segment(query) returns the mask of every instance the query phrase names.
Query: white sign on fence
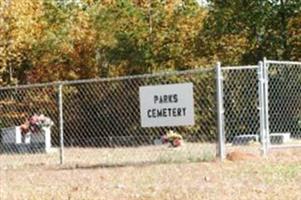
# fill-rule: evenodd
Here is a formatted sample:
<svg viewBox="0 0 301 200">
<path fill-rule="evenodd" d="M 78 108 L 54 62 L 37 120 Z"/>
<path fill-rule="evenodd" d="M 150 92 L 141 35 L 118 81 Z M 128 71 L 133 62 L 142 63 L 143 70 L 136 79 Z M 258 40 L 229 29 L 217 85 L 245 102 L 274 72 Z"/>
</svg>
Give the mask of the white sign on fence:
<svg viewBox="0 0 301 200">
<path fill-rule="evenodd" d="M 140 106 L 141 123 L 142 127 L 152 127 L 173 126 L 194 125 L 194 112 L 193 89 L 193 83 L 182 83 L 180 84 L 157 85 L 153 86 L 143 86 L 139 88 Z"/>
</svg>

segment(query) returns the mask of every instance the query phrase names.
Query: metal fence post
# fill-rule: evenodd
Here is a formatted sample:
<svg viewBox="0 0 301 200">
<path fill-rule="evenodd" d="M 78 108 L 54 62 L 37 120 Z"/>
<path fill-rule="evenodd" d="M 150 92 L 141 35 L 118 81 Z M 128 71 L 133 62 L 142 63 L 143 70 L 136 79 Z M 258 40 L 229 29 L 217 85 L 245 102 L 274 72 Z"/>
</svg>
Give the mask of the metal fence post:
<svg viewBox="0 0 301 200">
<path fill-rule="evenodd" d="M 224 116 L 223 101 L 223 92 L 222 83 L 223 79 L 222 75 L 221 64 L 219 61 L 216 66 L 216 76 L 217 96 L 217 120 L 218 136 L 217 157 L 221 158 L 220 159 L 220 160 L 224 160 L 226 156 L 225 155 L 225 145 L 224 126 L 224 119 L 223 114 Z"/>
<path fill-rule="evenodd" d="M 264 91 L 264 80 L 265 82 L 263 75 L 264 71 L 263 67 L 263 63 L 261 60 L 258 65 L 258 75 L 259 85 L 258 89 L 259 101 L 259 105 L 260 121 L 260 136 L 262 148 L 261 146 L 261 152 L 262 156 L 266 156 L 267 152 L 266 141 L 265 115 L 265 111 L 264 102 L 265 102 L 264 97 L 265 92 Z"/>
<path fill-rule="evenodd" d="M 264 116 L 265 124 L 264 122 L 265 128 L 265 140 L 266 138 L 265 144 L 266 152 L 267 154 L 270 145 L 270 141 L 269 124 L 269 99 L 268 82 L 268 78 L 269 80 L 268 73 L 268 67 L 267 60 L 264 56 L 263 65 L 263 69 L 264 87 L 264 110 L 265 114 Z"/>
<path fill-rule="evenodd" d="M 60 141 L 60 164 L 63 164 L 64 162 L 64 134 L 63 123 L 64 125 L 63 120 L 64 120 L 63 117 L 63 99 L 62 88 L 63 86 L 60 82 L 59 87 L 59 92 L 58 90 L 59 94 L 59 125 Z"/>
</svg>

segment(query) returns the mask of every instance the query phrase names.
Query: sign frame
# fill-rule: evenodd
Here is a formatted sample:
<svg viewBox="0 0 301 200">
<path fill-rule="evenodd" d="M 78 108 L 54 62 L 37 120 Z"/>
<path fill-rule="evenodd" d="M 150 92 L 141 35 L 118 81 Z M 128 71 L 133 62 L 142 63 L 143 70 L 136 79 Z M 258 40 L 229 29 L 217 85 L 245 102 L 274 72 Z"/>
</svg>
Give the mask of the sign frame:
<svg viewBox="0 0 301 200">
<path fill-rule="evenodd" d="M 184 126 L 192 126 L 195 124 L 194 113 L 193 83 L 189 82 L 182 83 L 159 85 L 153 85 L 143 86 L 139 87 L 140 113 L 141 127 L 161 127 Z"/>
</svg>

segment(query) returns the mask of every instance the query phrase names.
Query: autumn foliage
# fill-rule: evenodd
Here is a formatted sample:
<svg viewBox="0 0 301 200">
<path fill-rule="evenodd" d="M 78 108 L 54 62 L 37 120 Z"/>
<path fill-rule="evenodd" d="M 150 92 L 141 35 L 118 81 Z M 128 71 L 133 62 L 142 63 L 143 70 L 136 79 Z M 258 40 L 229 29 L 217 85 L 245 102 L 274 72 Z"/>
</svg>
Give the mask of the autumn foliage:
<svg viewBox="0 0 301 200">
<path fill-rule="evenodd" d="M 181 70 L 209 66 L 220 60 L 227 64 L 254 64 L 264 56 L 274 59 L 300 60 L 300 49 L 301 37 L 300 28 L 301 18 L 299 1 L 220 1 L 210 0 L 207 5 L 201 6 L 194 0 L 161 1 L 157 0 L 59 0 L 0 0 L 0 81 L 2 86 L 10 84 L 25 84 L 29 83 L 92 78 L 148 73 L 166 70 Z"/>
</svg>

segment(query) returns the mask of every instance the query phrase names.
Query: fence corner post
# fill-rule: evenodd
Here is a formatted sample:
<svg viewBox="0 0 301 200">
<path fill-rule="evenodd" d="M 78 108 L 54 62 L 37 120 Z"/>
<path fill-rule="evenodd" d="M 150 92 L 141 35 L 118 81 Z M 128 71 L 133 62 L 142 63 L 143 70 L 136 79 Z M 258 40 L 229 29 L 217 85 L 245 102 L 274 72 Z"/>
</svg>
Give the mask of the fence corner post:
<svg viewBox="0 0 301 200">
<path fill-rule="evenodd" d="M 221 67 L 221 63 L 219 62 L 217 62 L 216 67 L 216 84 L 217 92 L 216 96 L 217 104 L 217 134 L 218 138 L 217 151 L 217 157 L 222 161 L 224 160 L 226 156 L 225 153 L 225 144 L 224 125 L 224 118 L 223 99 L 223 90 L 222 85 L 223 79 Z"/>
<path fill-rule="evenodd" d="M 270 147 L 270 138 L 269 121 L 269 67 L 268 60 L 265 56 L 264 58 L 263 61 L 263 70 L 264 88 L 264 116 L 265 124 L 264 122 L 265 128 L 265 149 L 267 155 Z"/>
<path fill-rule="evenodd" d="M 64 126 L 63 111 L 63 97 L 62 90 L 63 84 L 61 83 L 60 82 L 58 86 L 59 106 L 59 126 L 60 142 L 60 163 L 61 165 L 64 164 L 64 131 L 63 124 Z"/>
<path fill-rule="evenodd" d="M 264 88 L 265 88 L 264 70 L 264 65 L 262 61 L 261 60 L 258 64 L 258 72 L 257 70 L 258 78 L 258 84 L 259 105 L 260 123 L 260 132 L 261 150 L 261 155 L 265 157 L 267 154 L 266 138 L 265 111 L 265 101 L 264 97 L 265 93 Z"/>
</svg>

